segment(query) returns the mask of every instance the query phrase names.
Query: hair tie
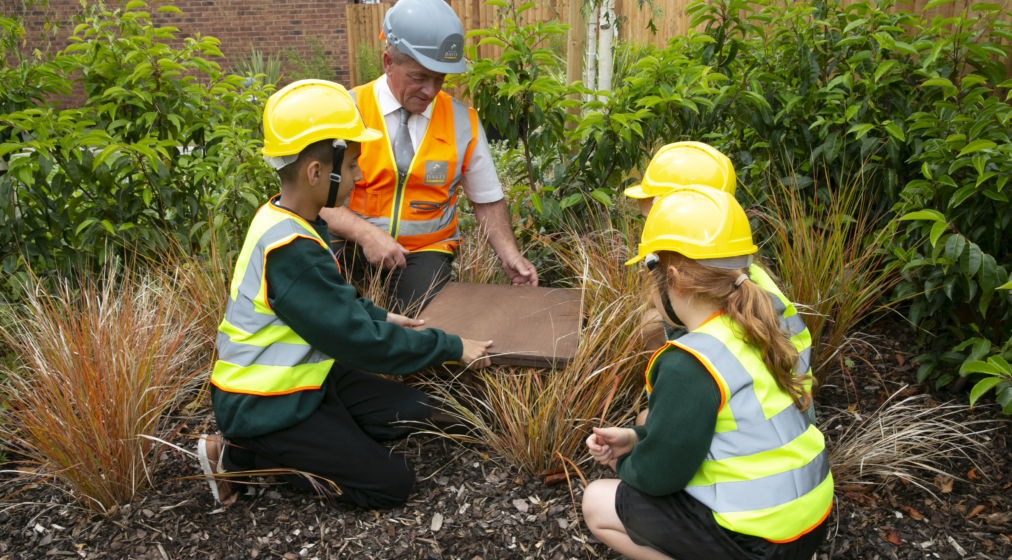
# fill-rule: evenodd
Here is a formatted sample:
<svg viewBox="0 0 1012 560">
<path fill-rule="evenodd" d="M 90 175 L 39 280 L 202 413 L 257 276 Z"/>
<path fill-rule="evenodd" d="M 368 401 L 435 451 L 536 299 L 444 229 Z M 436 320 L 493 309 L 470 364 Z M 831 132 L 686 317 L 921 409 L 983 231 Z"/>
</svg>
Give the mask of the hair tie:
<svg viewBox="0 0 1012 560">
<path fill-rule="evenodd" d="M 747 273 L 743 273 L 736 279 L 735 284 L 735 288 L 737 288 L 745 281 L 749 279 L 749 277 Z"/>
</svg>

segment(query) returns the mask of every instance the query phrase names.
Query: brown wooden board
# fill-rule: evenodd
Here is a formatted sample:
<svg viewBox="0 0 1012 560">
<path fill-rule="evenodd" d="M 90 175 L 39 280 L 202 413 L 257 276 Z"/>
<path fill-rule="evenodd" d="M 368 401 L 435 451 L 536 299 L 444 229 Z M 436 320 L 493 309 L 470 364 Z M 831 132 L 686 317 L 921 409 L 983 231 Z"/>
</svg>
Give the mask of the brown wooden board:
<svg viewBox="0 0 1012 560">
<path fill-rule="evenodd" d="M 494 343 L 489 352 L 493 364 L 563 369 L 575 357 L 581 324 L 581 296 L 579 291 L 559 288 L 525 287 L 451 282 L 447 284 L 418 317 L 425 321 L 425 325 L 417 329 L 436 328 L 463 338 L 482 341 L 490 340 Z"/>
</svg>

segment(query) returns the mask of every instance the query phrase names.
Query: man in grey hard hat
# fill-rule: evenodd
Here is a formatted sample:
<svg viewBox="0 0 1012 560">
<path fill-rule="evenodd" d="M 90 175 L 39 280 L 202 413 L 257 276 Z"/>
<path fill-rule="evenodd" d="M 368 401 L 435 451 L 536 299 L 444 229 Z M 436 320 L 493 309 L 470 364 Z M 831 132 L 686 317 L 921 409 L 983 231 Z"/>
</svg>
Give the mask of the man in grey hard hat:
<svg viewBox="0 0 1012 560">
<path fill-rule="evenodd" d="M 449 280 L 450 268 L 460 237 L 457 225 L 456 200 L 460 188 L 472 204 L 475 216 L 513 285 L 537 286 L 538 276 L 534 266 L 518 251 L 501 185 L 498 180 L 485 134 L 474 110 L 441 91 L 446 74 L 465 73 L 463 28 L 458 17 L 443 0 L 399 0 L 387 13 L 382 27 L 387 44 L 383 57 L 384 76 L 352 91 L 367 126 L 384 131 L 387 140 L 363 144 L 359 164 L 365 178 L 357 183 L 346 208 L 325 209 L 320 216 L 328 222 L 330 234 L 352 243 L 345 246 L 345 263 L 353 261 L 349 255 L 362 255 L 371 267 L 390 269 L 392 297 L 401 313 L 417 302 L 425 303 Z"/>
</svg>

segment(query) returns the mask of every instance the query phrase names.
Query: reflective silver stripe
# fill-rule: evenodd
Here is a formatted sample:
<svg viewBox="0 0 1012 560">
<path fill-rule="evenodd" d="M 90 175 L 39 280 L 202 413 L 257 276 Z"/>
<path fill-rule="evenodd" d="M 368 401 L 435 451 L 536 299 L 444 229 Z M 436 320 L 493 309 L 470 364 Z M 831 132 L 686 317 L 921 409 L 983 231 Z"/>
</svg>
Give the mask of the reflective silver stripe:
<svg viewBox="0 0 1012 560">
<path fill-rule="evenodd" d="M 791 337 L 793 337 L 803 332 L 807 328 L 800 314 L 796 313 L 790 317 L 786 317 L 787 308 L 779 296 L 775 293 L 771 291 L 767 291 L 771 300 L 772 305 L 780 317 L 780 321 L 781 329 L 789 332 Z"/>
<path fill-rule="evenodd" d="M 725 432 L 715 433 L 711 445 L 708 460 L 720 460 L 738 456 L 746 456 L 769 451 L 787 444 L 804 434 L 809 429 L 809 422 L 806 415 L 797 413 L 796 407 L 792 404 L 771 418 L 767 422 L 748 428 Z"/>
<path fill-rule="evenodd" d="M 275 342 L 265 347 L 245 344 L 229 340 L 223 333 L 219 333 L 219 360 L 239 367 L 264 366 L 294 367 L 299 365 L 317 363 L 331 359 L 330 358 L 306 345 Z"/>
<path fill-rule="evenodd" d="M 716 337 L 707 333 L 691 332 L 676 340 L 675 345 L 686 347 L 707 358 L 727 384 L 730 396 L 728 402 L 738 430 L 754 427 L 766 421 L 761 404 L 752 387 L 753 381 L 752 377 L 734 354 Z M 776 449 L 777 445 L 766 449 Z"/>
<path fill-rule="evenodd" d="M 687 486 L 685 491 L 718 514 L 761 510 L 782 505 L 802 497 L 818 487 L 827 477 L 829 470 L 827 452 L 824 450 L 807 465 L 784 472 L 756 479 L 730 482 L 721 482 L 706 486 Z"/>
<path fill-rule="evenodd" d="M 431 234 L 439 231 L 449 226 L 455 217 L 456 212 L 455 208 L 450 208 L 445 210 L 442 216 L 438 218 L 429 220 L 407 221 L 401 221 L 398 233 L 400 237 L 407 236 Z"/>
<path fill-rule="evenodd" d="M 454 133 L 457 157 L 457 162 L 455 174 L 448 191 L 449 196 L 447 200 L 452 200 L 458 186 L 463 181 L 463 172 L 464 160 L 469 144 L 475 139 L 472 134 L 469 108 L 462 102 L 454 98 L 451 102 L 454 126 Z"/>
<path fill-rule="evenodd" d="M 353 102 L 357 104 L 357 96 L 356 92 L 352 89 L 347 90 L 351 97 L 353 101 Z"/>
<path fill-rule="evenodd" d="M 264 255 L 267 247 L 293 234 L 311 235 L 292 218 L 285 216 L 283 220 L 267 229 L 259 238 L 247 262 L 247 266 L 237 291 L 236 300 L 230 299 L 226 304 L 225 321 L 246 333 L 255 333 L 268 326 L 285 324 L 274 313 L 262 313 L 256 310 L 254 300 L 260 289 L 264 263 Z M 236 352 L 225 347 L 227 342 L 232 342 L 226 334 L 219 331 L 217 346 L 219 358 Z M 313 350 L 307 345 L 302 347 L 304 355 Z M 327 250 L 333 254 L 329 246 Z"/>
<path fill-rule="evenodd" d="M 756 393 L 752 377 L 740 361 L 719 338 L 708 333 L 692 332 L 678 339 L 675 344 L 691 350 L 706 359 L 727 384 L 730 396 L 727 404 L 736 424 L 736 430 L 715 433 L 706 460 L 715 461 L 773 451 L 781 448 L 803 435 L 810 425 L 807 417 L 792 404 L 768 420 Z M 804 467 L 755 480 L 719 483 L 707 486 L 690 486 L 685 489 L 694 497 L 718 513 L 764 509 L 791 501 L 811 491 L 821 483 L 828 468 L 822 451 L 819 458 Z"/>
</svg>

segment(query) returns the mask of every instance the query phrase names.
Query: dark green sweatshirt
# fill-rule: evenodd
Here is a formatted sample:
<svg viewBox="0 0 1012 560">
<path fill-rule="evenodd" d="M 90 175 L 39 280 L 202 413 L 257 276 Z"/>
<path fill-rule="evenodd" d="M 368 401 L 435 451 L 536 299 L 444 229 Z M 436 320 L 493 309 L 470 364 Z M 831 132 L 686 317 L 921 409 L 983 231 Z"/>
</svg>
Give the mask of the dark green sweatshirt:
<svg viewBox="0 0 1012 560">
<path fill-rule="evenodd" d="M 429 366 L 460 359 L 464 350 L 460 337 L 435 329 L 416 331 L 385 322 L 387 311 L 375 306 L 366 298 L 359 298 L 355 288 L 346 282 L 330 252 L 312 240 L 300 238 L 269 253 L 266 262 L 267 297 L 273 311 L 287 325 L 314 348 L 335 359 L 335 369 L 344 366 L 379 374 L 398 375 L 410 374 Z M 323 398 L 326 384 L 319 389 L 303 391 L 281 396 L 260 396 L 223 392 L 212 385 L 211 396 L 218 428 L 227 436 L 252 437 L 284 429 L 300 422 L 316 411 Z M 310 223 L 325 242 L 330 245 L 326 222 L 319 219 Z"/>
<path fill-rule="evenodd" d="M 650 373 L 652 392 L 649 399 L 649 411 L 645 425 L 633 428 L 639 439 L 632 451 L 618 458 L 616 466 L 619 479 L 647 495 L 660 496 L 671 494 L 684 489 L 707 456 L 715 429 L 720 403 L 719 387 L 705 368 L 694 356 L 677 347 L 669 346 L 657 358 Z"/>
</svg>

